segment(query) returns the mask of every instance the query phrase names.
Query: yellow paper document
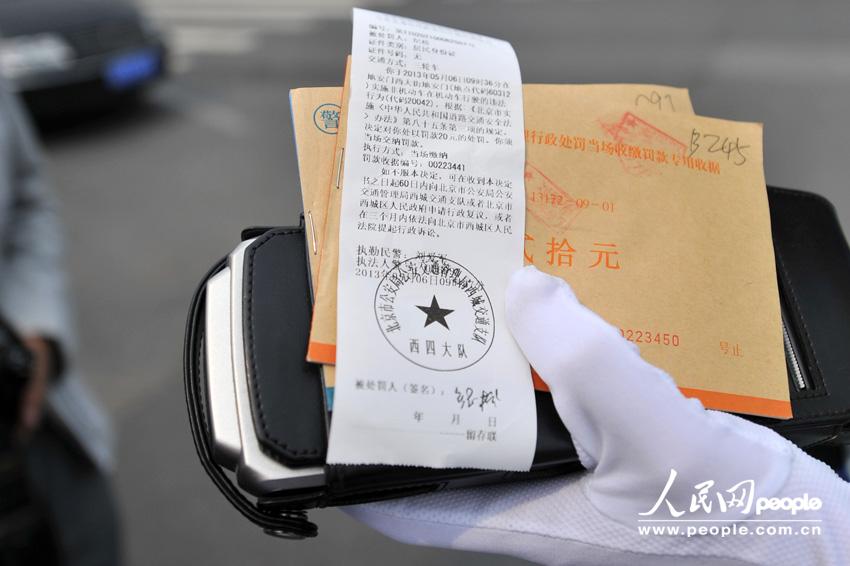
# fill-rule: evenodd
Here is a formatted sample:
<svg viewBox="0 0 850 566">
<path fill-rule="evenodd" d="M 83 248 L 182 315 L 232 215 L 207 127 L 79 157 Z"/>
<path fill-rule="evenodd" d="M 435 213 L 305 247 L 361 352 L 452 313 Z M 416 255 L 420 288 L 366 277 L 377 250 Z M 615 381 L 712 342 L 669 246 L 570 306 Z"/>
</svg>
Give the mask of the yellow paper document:
<svg viewBox="0 0 850 566">
<path fill-rule="evenodd" d="M 305 116 L 302 120 L 295 119 L 295 136 L 298 152 L 303 192 L 312 191 L 315 186 L 326 186 L 326 195 L 321 202 L 327 206 L 323 214 L 314 206 L 314 214 L 325 219 L 324 235 L 319 236 L 323 269 L 317 276 L 314 268 L 314 286 L 315 308 L 307 357 L 308 361 L 325 364 L 325 377 L 329 387 L 333 386 L 333 366 L 336 355 L 336 295 L 338 252 L 339 210 L 341 199 L 341 170 L 343 161 L 345 137 L 345 120 L 340 120 L 339 127 L 342 134 L 336 137 L 332 160 L 327 154 L 330 145 L 326 136 L 310 125 L 310 121 L 306 116 L 312 116 L 313 108 L 301 97 L 322 97 L 327 89 L 299 89 L 300 97 L 291 97 L 293 116 Z M 687 89 L 650 85 L 616 84 L 598 85 L 525 85 L 524 95 L 538 91 L 554 97 L 555 102 L 565 108 L 570 108 L 579 100 L 595 101 L 600 104 L 652 111 L 693 113 Z M 344 87 L 337 87 L 336 97 L 342 99 L 344 105 L 347 98 Z M 322 150 L 313 149 L 321 144 Z"/>
<path fill-rule="evenodd" d="M 625 338 L 639 345 L 644 358 L 670 373 L 686 396 L 698 397 L 709 408 L 783 418 L 791 416 L 768 207 L 763 173 L 761 126 L 693 116 L 687 90 L 645 85 L 525 85 L 524 92 L 526 143 L 526 214 L 525 261 L 568 281 L 582 302 L 619 328 Z M 335 281 L 328 280 L 323 294 L 320 276 L 310 347 L 310 360 L 334 364 L 336 326 Z M 338 259 L 332 218 L 339 215 L 333 198 L 338 165 L 332 158 L 316 170 L 330 180 L 326 233 L 321 270 Z M 326 372 L 326 385 L 333 387 L 333 372 Z"/>
<path fill-rule="evenodd" d="M 340 211 L 341 203 L 342 168 L 344 164 L 346 132 L 347 124 L 345 118 L 347 107 L 350 57 L 346 67 L 346 85 L 339 89 L 342 108 L 333 161 L 328 161 L 316 169 L 316 175 L 327 180 L 327 191 L 324 234 L 322 246 L 322 262 L 319 275 L 314 285 L 314 315 L 312 320 L 307 355 L 307 361 L 332 366 L 336 363 L 336 318 Z M 333 387 L 335 371 L 326 367 L 325 378 L 328 387 Z M 299 145 L 299 132 L 296 130 L 296 146 Z M 308 130 L 305 137 L 316 135 Z"/>
<path fill-rule="evenodd" d="M 625 338 L 639 345 L 643 357 L 672 375 L 684 393 L 698 398 L 710 408 L 789 419 L 791 414 L 768 204 L 763 170 L 761 125 L 635 109 L 600 109 L 596 104 L 576 105 L 567 112 L 543 90 L 526 94 L 527 194 L 526 261 L 569 282 L 581 301 L 619 329 Z"/>
<path fill-rule="evenodd" d="M 314 290 L 317 288 L 318 276 L 325 229 L 325 217 L 328 207 L 328 189 L 332 172 L 330 167 L 336 147 L 336 139 L 340 116 L 341 89 L 336 87 L 294 89 L 290 93 L 290 101 L 295 137 L 306 232 L 312 285 Z"/>
<path fill-rule="evenodd" d="M 336 297 L 338 250 L 339 207 L 341 199 L 340 182 L 345 140 L 343 119 L 340 124 L 342 135 L 337 136 L 334 161 L 327 160 L 323 167 L 301 166 L 302 184 L 308 175 L 310 186 L 320 183 L 327 183 L 328 189 L 325 235 L 322 248 L 323 266 L 314 289 L 315 306 L 307 358 L 311 363 L 335 364 L 336 350 Z M 595 85 L 525 85 L 523 91 L 526 102 L 526 115 L 535 110 L 527 102 L 529 94 L 541 93 L 541 97 L 553 97 L 553 102 L 563 109 L 572 108 L 580 99 L 590 103 L 656 112 L 679 112 L 691 114 L 693 112 L 687 89 L 650 85 L 616 84 Z M 299 158 L 317 143 L 324 142 L 313 129 L 296 127 L 296 144 L 298 148 Z M 294 106 L 301 102 L 293 98 L 293 114 L 306 114 L 309 109 Z M 346 96 L 343 88 L 339 88 L 339 95 L 345 104 Z M 309 159 L 312 166 L 320 160 L 303 156 L 304 161 Z M 310 91 L 315 89 L 299 89 L 305 91 Z"/>
</svg>

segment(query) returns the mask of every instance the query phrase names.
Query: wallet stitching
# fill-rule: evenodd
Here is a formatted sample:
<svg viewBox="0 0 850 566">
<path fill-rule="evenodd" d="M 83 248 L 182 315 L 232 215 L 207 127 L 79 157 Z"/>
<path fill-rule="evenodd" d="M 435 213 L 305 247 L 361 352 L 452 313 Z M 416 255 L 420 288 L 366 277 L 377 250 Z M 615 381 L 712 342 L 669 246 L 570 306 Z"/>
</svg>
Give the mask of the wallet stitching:
<svg viewBox="0 0 850 566">
<path fill-rule="evenodd" d="M 248 341 L 249 356 L 251 361 L 251 380 L 253 384 L 252 393 L 256 401 L 260 425 L 267 438 L 290 457 L 296 457 L 308 455 L 313 456 L 318 455 L 318 449 L 295 449 L 289 448 L 288 444 L 269 431 L 266 423 L 262 401 L 256 377 L 257 370 L 253 339 L 254 329 L 254 319 L 252 315 L 253 301 L 253 261 L 256 250 L 278 236 L 294 235 L 303 233 L 300 229 L 292 229 L 277 231 L 268 235 L 265 239 L 257 243 L 256 247 L 249 249 L 248 254 L 249 267 L 248 272 L 248 286 L 247 293 L 252 299 L 248 301 L 248 315 L 251 321 L 249 326 Z"/>
</svg>

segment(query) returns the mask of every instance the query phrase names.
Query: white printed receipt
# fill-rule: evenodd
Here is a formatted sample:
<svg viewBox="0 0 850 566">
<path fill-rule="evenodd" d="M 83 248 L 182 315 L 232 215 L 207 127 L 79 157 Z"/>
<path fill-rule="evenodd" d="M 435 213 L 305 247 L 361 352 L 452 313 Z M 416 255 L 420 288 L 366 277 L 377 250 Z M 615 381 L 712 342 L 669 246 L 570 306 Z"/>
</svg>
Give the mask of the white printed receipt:
<svg viewBox="0 0 850 566">
<path fill-rule="evenodd" d="M 521 471 L 530 469 L 536 445 L 536 407 L 529 366 L 505 324 L 504 294 L 510 275 L 522 266 L 525 212 L 523 111 L 521 77 L 515 53 L 508 42 L 366 10 L 355 10 L 346 150 L 340 232 L 337 367 L 334 407 L 327 462 L 339 464 L 391 464 Z"/>
</svg>

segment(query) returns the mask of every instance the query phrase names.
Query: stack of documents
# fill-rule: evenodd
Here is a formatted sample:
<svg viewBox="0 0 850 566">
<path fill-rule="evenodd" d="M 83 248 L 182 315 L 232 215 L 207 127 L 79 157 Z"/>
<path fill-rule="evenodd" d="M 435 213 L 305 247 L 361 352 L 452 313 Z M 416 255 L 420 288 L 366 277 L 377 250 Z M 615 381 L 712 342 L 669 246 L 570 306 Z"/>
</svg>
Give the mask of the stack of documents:
<svg viewBox="0 0 850 566">
<path fill-rule="evenodd" d="M 450 396 L 453 405 L 463 407 L 465 391 L 455 380 L 494 353 L 474 344 L 504 348 L 495 338 L 509 333 L 492 298 L 503 292 L 479 273 L 486 268 L 444 252 L 475 238 L 476 253 L 496 263 L 517 240 L 522 247 L 509 261 L 533 265 L 568 282 L 581 302 L 610 322 L 652 363 L 669 373 L 686 396 L 696 397 L 708 408 L 779 418 L 791 418 L 776 275 L 763 167 L 761 125 L 695 115 L 687 89 L 656 85 L 634 84 L 559 85 L 525 84 L 521 88 L 522 121 L 500 106 L 498 91 L 510 92 L 510 78 L 496 77 L 475 106 L 491 131 L 517 129 L 525 156 L 518 172 L 523 181 L 525 210 L 512 210 L 511 193 L 510 171 L 489 178 L 464 170 L 463 159 L 452 159 L 452 140 L 444 154 L 438 144 L 413 146 L 403 135 L 385 137 L 379 144 L 371 134 L 387 115 L 400 126 L 415 101 L 399 99 L 394 111 L 373 92 L 395 92 L 372 73 L 377 46 L 394 45 L 393 38 L 409 38 L 423 69 L 445 69 L 446 48 L 460 51 L 480 36 L 451 35 L 445 29 L 368 12 L 355 13 L 355 43 L 342 88 L 297 88 L 290 93 L 314 297 L 314 311 L 307 360 L 322 365 L 330 405 L 337 382 L 337 344 L 345 340 L 368 353 L 377 364 L 393 368 L 394 375 L 345 374 L 354 392 L 344 402 L 371 408 L 394 400 L 387 388 L 406 387 L 407 398 L 425 395 Z M 420 223 L 414 230 L 401 202 L 418 189 L 392 193 L 394 187 L 425 187 L 393 168 L 428 168 L 450 196 L 420 199 L 429 205 L 476 202 L 491 209 L 490 225 L 468 218 L 466 233 L 449 209 L 430 209 L 437 217 L 430 229 Z M 338 293 L 354 274 L 374 295 L 362 309 L 375 314 L 345 327 L 363 327 L 363 337 L 338 334 Z M 488 416 L 485 406 L 505 405 L 509 382 L 499 391 L 474 389 L 465 399 L 479 408 L 485 421 L 458 428 L 457 437 L 485 444 L 496 416 Z M 466 316 L 450 289 L 462 289 L 473 298 L 479 282 L 494 306 L 480 298 L 463 340 L 450 338 Z M 342 463 L 397 463 L 443 466 L 463 464 L 466 460 L 448 457 L 440 461 L 376 455 L 359 458 L 337 453 Z M 463 411 L 448 408 L 430 431 L 445 436 Z M 477 455 L 473 466 L 520 470 L 524 464 Z M 374 177 L 361 171 L 365 156 L 386 152 L 397 160 L 384 160 Z M 410 407 L 410 426 L 423 428 L 436 409 Z M 401 332 L 393 334 L 396 308 L 423 318 L 415 330 L 401 318 Z M 408 292 L 405 277 L 415 279 L 430 270 L 441 276 Z M 544 392 L 546 385 L 533 371 L 512 379 Z M 384 212 L 372 213 L 368 199 L 382 194 Z M 363 85 L 365 98 L 357 113 L 348 113 Z M 397 234 L 391 220 L 396 217 L 407 232 Z M 495 49 L 484 37 L 476 49 Z M 374 233 L 357 245 L 360 230 Z M 358 17 L 365 31 L 358 48 Z M 399 423 L 388 417 L 387 428 L 399 428 Z M 380 419 L 359 424 L 381 427 Z M 510 119 L 499 122 L 499 107 Z M 370 80 L 386 86 L 370 90 Z M 369 331 L 381 338 L 369 343 Z M 461 129 L 475 130 L 467 120 Z"/>
</svg>

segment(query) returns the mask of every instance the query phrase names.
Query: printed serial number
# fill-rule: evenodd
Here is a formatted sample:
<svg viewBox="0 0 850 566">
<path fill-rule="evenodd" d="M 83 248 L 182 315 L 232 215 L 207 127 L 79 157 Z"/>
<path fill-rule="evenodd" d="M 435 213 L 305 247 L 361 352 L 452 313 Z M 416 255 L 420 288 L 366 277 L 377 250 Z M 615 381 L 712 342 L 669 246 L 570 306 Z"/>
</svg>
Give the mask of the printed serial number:
<svg viewBox="0 0 850 566">
<path fill-rule="evenodd" d="M 441 170 L 465 171 L 465 165 L 460 163 L 451 162 L 445 161 L 429 161 L 428 164 L 429 168 Z"/>
<path fill-rule="evenodd" d="M 666 346 L 678 347 L 680 343 L 680 339 L 677 334 L 669 333 L 654 332 L 646 330 L 640 330 L 620 328 L 620 332 L 626 340 L 641 344 L 656 344 Z"/>
<path fill-rule="evenodd" d="M 566 202 L 564 194 L 548 193 L 543 191 L 527 192 L 527 200 L 534 203 L 541 203 L 556 206 L 564 206 Z"/>
</svg>

